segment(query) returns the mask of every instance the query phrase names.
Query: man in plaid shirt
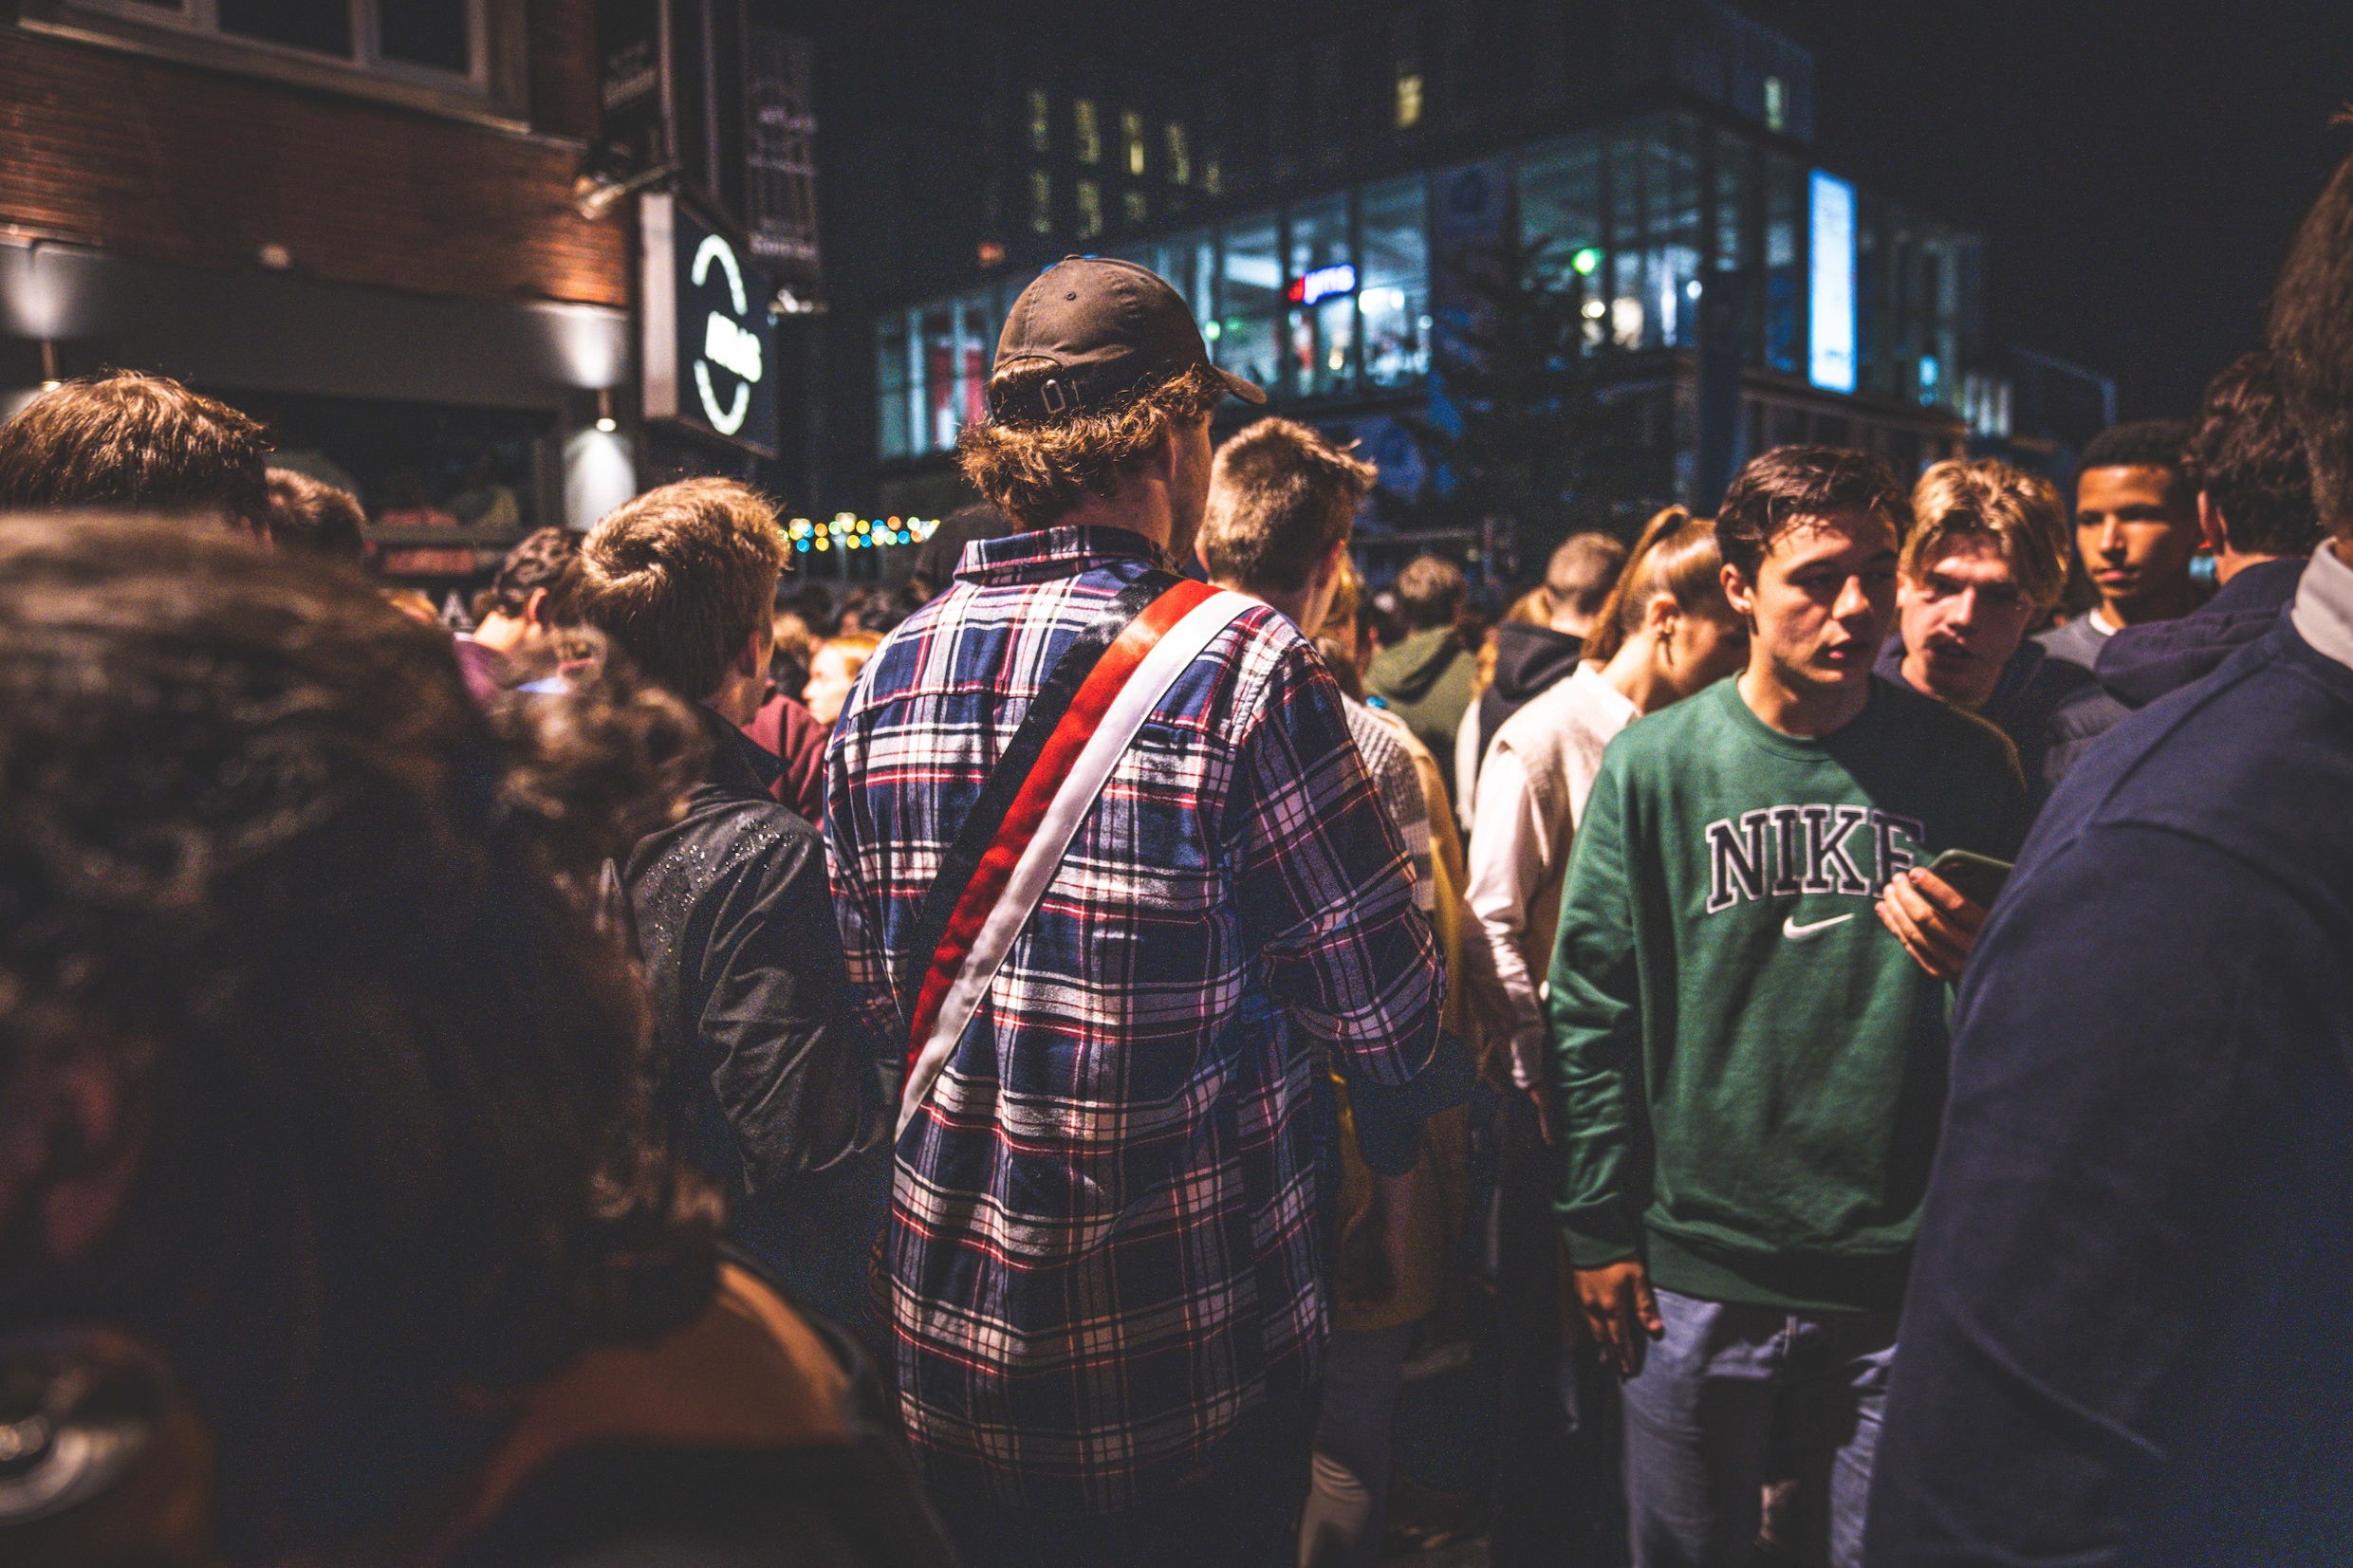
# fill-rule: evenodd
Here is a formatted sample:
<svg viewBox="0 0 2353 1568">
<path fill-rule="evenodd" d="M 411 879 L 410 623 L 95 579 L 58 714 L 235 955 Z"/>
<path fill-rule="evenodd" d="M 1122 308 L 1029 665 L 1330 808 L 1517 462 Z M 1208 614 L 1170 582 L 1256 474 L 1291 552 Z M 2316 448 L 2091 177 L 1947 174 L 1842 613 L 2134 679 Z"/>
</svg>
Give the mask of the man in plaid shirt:
<svg viewBox="0 0 2353 1568">
<path fill-rule="evenodd" d="M 1117 766 L 949 1060 L 899 1137 L 882 1273 L 905 1426 L 969 1562 L 1274 1562 L 1305 1485 L 1307 1407 L 1327 1326 L 1318 1083 L 1328 1061 L 1349 1080 L 1369 1163 L 1399 1174 L 1412 1164 L 1437 1049 L 1441 980 L 1400 844 L 1349 737 L 1338 689 L 1298 630 L 1263 604 L 1237 617 L 1182 671 Z M 1210 476 L 1209 412 L 1229 391 L 1263 402 L 1262 391 L 1211 366 L 1186 306 L 1160 278 L 1123 262 L 1072 258 L 1040 275 L 1008 317 L 991 388 L 991 419 L 966 432 L 965 472 L 1025 532 L 968 547 L 953 588 L 902 624 L 869 661 L 835 729 L 828 759 L 826 838 L 849 971 L 878 1028 L 910 1039 L 917 912 L 984 782 L 1064 649 L 1138 578 L 1191 548 Z"/>
</svg>

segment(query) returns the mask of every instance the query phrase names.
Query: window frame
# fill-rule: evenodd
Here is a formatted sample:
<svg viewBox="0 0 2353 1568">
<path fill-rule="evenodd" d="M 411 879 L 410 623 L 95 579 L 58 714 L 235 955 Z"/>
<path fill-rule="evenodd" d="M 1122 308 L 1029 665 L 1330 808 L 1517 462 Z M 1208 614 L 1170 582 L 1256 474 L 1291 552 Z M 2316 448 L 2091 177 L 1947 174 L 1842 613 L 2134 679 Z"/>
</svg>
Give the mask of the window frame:
<svg viewBox="0 0 2353 1568">
<path fill-rule="evenodd" d="M 379 22 L 383 7 L 401 0 L 347 0 L 355 43 L 352 57 L 342 58 L 265 40 L 223 34 L 218 28 L 218 0 L 180 0 L 176 12 L 133 0 L 18 0 L 18 25 L 27 30 L 216 71 L 383 102 L 510 131 L 529 131 L 526 0 L 467 0 L 472 68 L 462 75 L 431 66 L 381 58 Z"/>
</svg>

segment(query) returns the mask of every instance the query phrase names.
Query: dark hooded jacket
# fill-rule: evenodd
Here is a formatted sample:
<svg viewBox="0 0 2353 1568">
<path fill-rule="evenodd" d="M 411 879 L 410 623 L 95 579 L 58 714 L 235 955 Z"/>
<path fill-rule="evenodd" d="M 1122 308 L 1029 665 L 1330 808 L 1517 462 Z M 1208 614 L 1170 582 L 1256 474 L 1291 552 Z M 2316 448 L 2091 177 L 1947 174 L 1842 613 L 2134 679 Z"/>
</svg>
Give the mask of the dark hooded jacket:
<svg viewBox="0 0 2353 1568">
<path fill-rule="evenodd" d="M 2302 557 L 2255 563 L 2236 572 L 2208 603 L 2187 617 L 2120 629 L 2103 645 L 2096 666 L 2097 686 L 2073 696 L 2055 716 L 2053 739 L 2046 765 L 2047 784 L 2054 786 L 2092 744 L 2126 715 L 2213 673 L 2233 652 L 2264 636 L 2292 600 L 2307 562 Z"/>
<path fill-rule="evenodd" d="M 1396 713 L 1435 757 L 1451 760 L 1458 728 L 1476 692 L 1476 659 L 1454 629 L 1441 627 L 1417 632 L 1374 656 L 1365 673 L 1365 686 L 1391 711 Z M 1450 794 L 1453 787 L 1452 770 L 1442 766 Z"/>
<path fill-rule="evenodd" d="M 2027 638 L 2006 663 L 1992 693 L 1978 715 L 2000 729 L 2015 747 L 2028 788 L 2029 817 L 2039 812 L 2049 792 L 2044 775 L 2056 716 L 2078 693 L 2093 689 L 2091 673 L 2069 660 L 2053 656 L 2040 643 Z M 1913 690 L 1901 668 L 1907 651 L 1899 632 L 1887 638 L 1875 670 L 1881 676 Z"/>
<path fill-rule="evenodd" d="M 1481 759 L 1495 731 L 1513 712 L 1548 688 L 1573 673 L 1582 655 L 1583 638 L 1532 623 L 1507 621 L 1495 627 L 1495 661 L 1492 681 L 1479 698 L 1479 752 Z"/>
<path fill-rule="evenodd" d="M 866 1262 L 887 1208 L 891 1155 L 881 1054 L 855 1014 L 832 904 L 822 839 L 811 824 L 769 797 L 779 763 L 715 714 L 702 710 L 713 758 L 681 820 L 643 839 L 625 871 L 656 1021 L 658 1070 L 696 1163 L 729 1190 L 732 1234 L 798 1298 L 828 1316 L 853 1324 L 867 1318 Z"/>
</svg>

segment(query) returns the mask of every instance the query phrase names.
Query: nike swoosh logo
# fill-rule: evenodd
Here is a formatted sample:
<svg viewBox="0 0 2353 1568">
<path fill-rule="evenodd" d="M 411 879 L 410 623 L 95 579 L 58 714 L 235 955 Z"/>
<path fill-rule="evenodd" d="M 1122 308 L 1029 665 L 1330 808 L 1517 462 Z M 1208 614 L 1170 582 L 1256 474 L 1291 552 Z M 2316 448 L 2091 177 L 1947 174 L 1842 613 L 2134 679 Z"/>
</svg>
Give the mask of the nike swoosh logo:
<svg viewBox="0 0 2353 1568">
<path fill-rule="evenodd" d="M 1832 927 L 1855 917 L 1851 913 L 1803 925 L 1797 923 L 1793 915 L 1786 918 L 1782 930 L 1785 938 L 1790 940 L 1806 940 Z"/>
</svg>

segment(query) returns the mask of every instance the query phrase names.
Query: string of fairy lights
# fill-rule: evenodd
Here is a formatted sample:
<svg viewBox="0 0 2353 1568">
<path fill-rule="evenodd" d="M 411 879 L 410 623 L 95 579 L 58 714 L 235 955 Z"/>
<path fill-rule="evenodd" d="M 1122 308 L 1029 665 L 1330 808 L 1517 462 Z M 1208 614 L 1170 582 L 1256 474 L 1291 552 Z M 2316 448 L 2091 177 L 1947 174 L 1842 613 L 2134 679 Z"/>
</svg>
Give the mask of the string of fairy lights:
<svg viewBox="0 0 2353 1568">
<path fill-rule="evenodd" d="M 896 517 L 863 519 L 846 510 L 823 523 L 796 517 L 786 525 L 787 539 L 797 552 L 828 552 L 834 549 L 855 549 L 923 543 L 936 529 L 939 521 Z"/>
</svg>

